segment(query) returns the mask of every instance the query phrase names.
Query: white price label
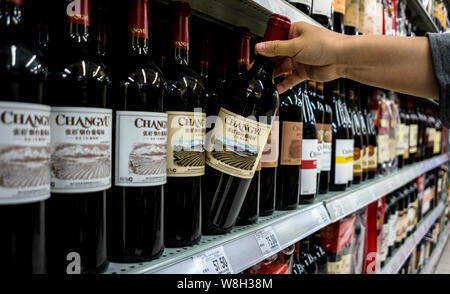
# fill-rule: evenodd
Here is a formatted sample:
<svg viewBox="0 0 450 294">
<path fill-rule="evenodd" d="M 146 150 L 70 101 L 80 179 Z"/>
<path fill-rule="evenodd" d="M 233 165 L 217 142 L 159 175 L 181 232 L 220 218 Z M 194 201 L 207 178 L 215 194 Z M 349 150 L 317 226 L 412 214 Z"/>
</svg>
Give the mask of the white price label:
<svg viewBox="0 0 450 294">
<path fill-rule="evenodd" d="M 338 218 L 344 215 L 345 213 L 344 207 L 341 201 L 339 200 L 335 200 L 337 201 L 333 201 L 332 206 L 332 210 L 334 213 L 335 218 Z"/>
<path fill-rule="evenodd" d="M 197 263 L 200 268 L 202 274 L 233 274 L 233 270 L 222 245 L 221 247 L 214 248 L 194 257 L 194 263 Z"/>
<path fill-rule="evenodd" d="M 322 225 L 330 223 L 330 220 L 328 215 L 325 209 L 316 209 L 312 211 L 313 216 L 317 219 L 317 222 Z"/>
<path fill-rule="evenodd" d="M 280 251 L 281 249 L 278 239 L 272 227 L 268 227 L 258 231 L 255 233 L 255 237 L 257 241 L 262 252 L 263 256 L 269 255 L 276 252 Z"/>
</svg>

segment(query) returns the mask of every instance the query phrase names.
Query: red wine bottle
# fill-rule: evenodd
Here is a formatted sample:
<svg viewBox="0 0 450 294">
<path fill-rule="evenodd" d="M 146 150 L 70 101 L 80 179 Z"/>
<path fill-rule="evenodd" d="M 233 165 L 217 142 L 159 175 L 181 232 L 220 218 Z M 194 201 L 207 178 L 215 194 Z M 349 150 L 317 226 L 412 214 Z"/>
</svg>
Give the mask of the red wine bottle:
<svg viewBox="0 0 450 294">
<path fill-rule="evenodd" d="M 301 11 L 307 15 L 310 15 L 311 13 L 312 0 L 288 0 L 288 2 L 295 6 L 297 8 Z"/>
<path fill-rule="evenodd" d="M 318 160 L 317 147 L 318 143 L 317 134 L 316 123 L 313 108 L 311 104 L 307 87 L 306 82 L 303 82 L 300 86 L 301 89 L 300 94 L 302 98 L 303 109 L 303 132 L 301 160 L 300 183 L 300 189 L 299 204 L 311 203 L 315 198 L 317 194 L 317 164 Z"/>
<path fill-rule="evenodd" d="M 339 89 L 339 81 L 336 80 L 329 83 L 329 87 L 325 87 L 326 91 L 325 96 L 328 104 L 331 105 L 333 117 L 332 122 L 332 157 L 330 175 L 330 182 L 329 187 L 330 191 L 344 191 L 347 187 L 348 181 L 347 172 L 348 162 L 353 156 L 353 147 L 349 146 L 347 138 L 348 136 L 348 129 L 346 126 L 345 117 L 341 107 Z"/>
<path fill-rule="evenodd" d="M 361 97 L 360 101 L 361 105 L 361 108 L 365 121 L 367 127 L 368 137 L 367 163 L 368 167 L 368 179 L 373 179 L 378 173 L 377 165 L 378 161 L 377 139 L 375 126 L 374 124 L 374 120 L 370 111 L 369 110 L 369 102 L 370 96 L 371 91 L 368 86 L 364 86 L 364 90 Z"/>
<path fill-rule="evenodd" d="M 275 60 L 258 55 L 251 69 L 246 73 L 234 79 L 228 86 L 222 94 L 222 106 L 211 138 L 207 143 L 207 154 L 206 158 L 207 164 L 213 168 L 218 175 L 219 180 L 213 198 L 207 229 L 209 233 L 218 234 L 228 232 L 234 225 L 252 179 L 258 162 L 262 155 L 263 149 L 268 137 L 277 109 L 279 97 L 273 78 L 273 71 Z M 270 17 L 265 35 L 264 41 L 287 39 L 290 23 L 286 17 L 274 14 Z"/>
<path fill-rule="evenodd" d="M 163 248 L 163 187 L 166 182 L 167 115 L 163 108 L 163 93 L 166 85 L 161 72 L 149 57 L 148 0 L 131 0 L 126 8 L 123 4 L 117 7 L 123 13 L 128 9 L 128 26 L 122 43 L 126 45 L 119 57 L 120 61 L 113 72 L 115 122 L 114 169 L 114 185 L 107 193 L 107 230 L 108 260 L 116 262 L 135 262 L 152 260 L 162 254 Z"/>
<path fill-rule="evenodd" d="M 329 102 L 329 99 L 325 99 L 325 95 L 332 95 L 332 92 L 325 89 L 330 87 L 330 84 L 326 83 L 318 83 L 317 92 L 317 99 L 323 104 L 324 108 L 324 116 L 323 123 L 318 125 L 318 140 L 322 142 L 322 153 L 320 159 L 320 171 L 319 190 L 319 194 L 324 194 L 328 193 L 329 189 L 330 176 L 332 156 L 332 131 L 333 113 L 332 106 Z"/>
<path fill-rule="evenodd" d="M 90 24 L 90 0 L 61 2 L 60 13 L 61 22 L 56 29 L 61 30 L 58 34 L 61 38 L 51 55 L 51 74 L 49 78 L 48 88 L 52 109 L 50 122 L 51 128 L 51 166 L 52 170 L 51 181 L 52 197 L 48 203 L 47 216 L 47 229 L 48 261 L 49 271 L 59 273 L 68 273 L 75 268 L 71 264 L 71 256 L 79 256 L 80 265 L 79 269 L 81 273 L 92 273 L 106 270 L 108 263 L 106 255 L 106 202 L 105 191 L 111 187 L 112 110 L 107 108 L 109 104 L 107 93 L 110 78 L 98 57 L 89 45 L 92 39 L 89 32 Z M 62 99 L 60 93 L 65 93 Z"/>
<path fill-rule="evenodd" d="M 311 104 L 314 114 L 316 122 L 317 136 L 318 141 L 317 148 L 317 189 L 319 189 L 320 183 L 321 163 L 323 151 L 323 133 L 322 129 L 324 121 L 325 113 L 325 109 L 321 99 L 320 101 L 318 97 L 318 92 L 317 83 L 314 81 L 307 81 L 307 87 L 310 99 Z M 323 95 L 323 86 L 321 89 Z"/>
<path fill-rule="evenodd" d="M 24 1 L 14 1 L 2 0 L 0 4 L 0 117 L 0 162 L 2 169 L 0 176 L 0 233 L 2 240 L 0 244 L 0 252 L 1 274 L 41 274 L 46 273 L 45 226 L 45 217 L 46 201 L 50 196 L 50 107 L 44 104 L 43 87 L 47 72 L 46 67 L 38 50 L 29 45 L 33 42 L 26 38 L 24 19 Z"/>
<path fill-rule="evenodd" d="M 346 10 L 346 0 L 333 0 L 332 2 L 333 18 L 332 16 L 333 22 L 332 29 L 336 32 L 340 33 L 344 33 L 344 17 Z"/>
<path fill-rule="evenodd" d="M 346 143 L 348 148 L 354 150 L 354 140 L 355 132 L 352 120 L 350 113 L 348 109 L 348 104 L 349 106 L 347 92 L 350 88 L 347 80 L 341 78 L 339 87 L 340 95 L 340 103 L 344 119 L 345 125 L 348 131 L 348 134 Z M 348 182 L 347 186 L 349 187 L 352 185 L 353 177 L 353 165 L 354 161 L 352 156 L 347 163 L 346 171 Z"/>
<path fill-rule="evenodd" d="M 349 113 L 351 117 L 351 121 L 353 128 L 353 140 L 354 151 L 353 158 L 353 169 L 352 173 L 353 175 L 352 184 L 358 184 L 362 182 L 363 174 L 362 158 L 363 156 L 363 142 L 362 135 L 361 126 L 358 114 L 357 102 L 356 91 L 356 86 L 355 81 L 347 80 L 347 94 L 349 105 Z"/>
<path fill-rule="evenodd" d="M 298 93 L 297 89 L 290 89 L 280 95 L 280 106 L 279 110 L 280 130 L 280 154 L 278 172 L 277 179 L 278 177 L 276 200 L 276 210 L 292 210 L 297 208 L 299 200 L 300 190 L 301 152 L 303 135 L 303 119 L 302 100 Z"/>
<path fill-rule="evenodd" d="M 205 155 L 204 148 L 206 116 L 204 110 L 207 96 L 205 86 L 200 76 L 192 70 L 189 64 L 190 7 L 187 2 L 172 2 L 173 37 L 172 42 L 173 56 L 167 63 L 167 68 L 165 74 L 168 86 L 166 102 L 168 117 L 167 173 L 168 177 L 165 194 L 171 196 L 164 199 L 164 222 L 165 246 L 170 247 L 182 247 L 196 244 L 201 238 L 201 204 L 202 192 L 201 179 L 205 172 Z"/>
<path fill-rule="evenodd" d="M 416 113 L 413 109 L 413 104 L 412 97 L 408 97 L 407 100 L 407 105 L 410 118 L 410 124 L 409 145 L 409 164 L 411 164 L 417 161 L 416 158 L 417 151 L 418 137 L 418 117 Z"/>
<path fill-rule="evenodd" d="M 362 155 L 362 176 L 363 174 L 362 180 L 364 181 L 368 179 L 369 167 L 369 135 L 365 117 L 361 108 L 361 99 L 367 99 L 367 89 L 365 85 L 357 83 L 357 92 L 356 90 L 357 96 L 356 104 L 357 110 L 357 114 L 361 128 L 362 144 L 363 144 Z"/>
</svg>

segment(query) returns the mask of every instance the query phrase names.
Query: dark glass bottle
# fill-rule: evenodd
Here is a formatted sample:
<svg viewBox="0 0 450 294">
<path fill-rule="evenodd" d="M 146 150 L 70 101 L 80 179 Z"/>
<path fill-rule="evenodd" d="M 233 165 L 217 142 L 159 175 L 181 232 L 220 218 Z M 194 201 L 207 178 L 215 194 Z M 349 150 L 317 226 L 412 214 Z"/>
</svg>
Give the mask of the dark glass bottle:
<svg viewBox="0 0 450 294">
<path fill-rule="evenodd" d="M 415 105 L 415 111 L 417 115 L 418 119 L 418 129 L 417 148 L 417 152 L 416 157 L 417 161 L 422 161 L 423 159 L 424 161 L 426 145 L 425 147 L 426 127 L 427 121 L 420 100 L 418 100 L 414 103 Z"/>
<path fill-rule="evenodd" d="M 128 10 L 128 20 L 127 33 L 123 40 L 126 45 L 120 56 L 120 62 L 113 70 L 113 83 L 114 87 L 113 96 L 115 115 L 115 159 L 113 164 L 115 173 L 113 188 L 107 191 L 107 234 L 108 260 L 116 262 L 135 262 L 151 260 L 161 255 L 163 250 L 163 187 L 166 181 L 167 114 L 164 113 L 163 102 L 165 83 L 160 69 L 154 64 L 149 55 L 148 4 L 148 0 L 130 0 Z"/>
<path fill-rule="evenodd" d="M 305 265 L 300 261 L 300 242 L 299 242 L 295 244 L 294 256 L 292 266 L 292 274 L 307 274 Z"/>
<path fill-rule="evenodd" d="M 359 4 L 360 0 L 346 0 L 345 9 L 344 24 L 344 28 L 345 34 L 350 35 L 357 35 L 358 33 L 359 19 Z"/>
<path fill-rule="evenodd" d="M 320 231 L 310 237 L 311 242 L 310 247 L 311 254 L 314 258 L 315 261 L 317 265 L 318 270 L 317 273 L 320 274 L 327 274 L 328 272 L 328 259 L 327 255 L 325 251 L 321 245 L 321 238 Z"/>
<path fill-rule="evenodd" d="M 342 114 L 344 125 L 347 129 L 347 133 L 346 144 L 347 147 L 352 150 L 352 156 L 348 158 L 346 162 L 346 166 L 345 173 L 347 177 L 347 187 L 350 187 L 352 185 L 353 177 L 353 165 L 354 137 L 354 133 L 355 133 L 353 124 L 348 107 L 349 104 L 347 100 L 346 93 L 349 87 L 347 81 L 343 79 L 339 79 L 339 102 Z"/>
<path fill-rule="evenodd" d="M 373 179 L 378 173 L 378 161 L 377 138 L 376 129 L 374 123 L 374 119 L 371 112 L 369 110 L 369 104 L 368 102 L 373 92 L 367 87 L 367 96 L 360 100 L 363 114 L 367 126 L 368 136 L 368 149 L 367 153 L 368 161 L 368 179 Z"/>
<path fill-rule="evenodd" d="M 430 108 L 431 107 L 427 107 L 426 110 L 427 125 L 426 126 L 426 134 L 425 139 L 426 137 L 425 146 L 426 144 L 425 157 L 428 159 L 432 157 L 434 152 L 434 143 L 436 132 L 436 121 L 434 117 Z"/>
<path fill-rule="evenodd" d="M 361 133 L 363 146 L 362 155 L 362 176 L 363 174 L 362 180 L 364 181 L 368 179 L 369 167 L 369 132 L 365 116 L 363 113 L 361 106 L 361 100 L 368 99 L 367 94 L 367 88 L 365 85 L 358 83 L 357 86 L 357 94 L 358 92 L 357 101 L 357 114 L 361 128 Z"/>
<path fill-rule="evenodd" d="M 259 215 L 261 187 L 260 183 L 261 179 L 261 166 L 259 163 L 258 166 L 253 177 L 249 187 L 243 203 L 237 218 L 236 225 L 248 225 L 256 223 L 258 219 Z"/>
<path fill-rule="evenodd" d="M 403 115 L 404 125 L 404 129 L 402 142 L 403 144 L 403 165 L 408 165 L 409 163 L 409 143 L 410 129 L 411 119 L 409 113 L 406 108 L 406 103 L 405 96 L 401 96 L 400 103 L 400 110 L 401 120 Z"/>
<path fill-rule="evenodd" d="M 264 148 L 261 160 L 260 183 L 261 187 L 260 196 L 261 200 L 260 202 L 262 207 L 263 215 L 267 216 L 272 214 L 275 208 L 275 201 L 277 185 L 277 175 L 279 151 L 279 120 L 275 119 L 273 122 L 271 131 L 269 134 L 267 142 Z M 274 114 L 278 116 L 278 113 Z"/>
<path fill-rule="evenodd" d="M 332 24 L 332 20 L 331 16 L 332 12 L 332 0 L 317 0 L 312 3 L 311 17 L 325 27 L 330 27 Z"/>
<path fill-rule="evenodd" d="M 397 224 L 399 220 L 397 215 L 398 205 L 396 198 L 395 193 L 391 193 L 388 197 L 390 203 L 389 208 L 389 217 L 390 219 L 389 224 L 390 222 L 389 231 L 390 229 L 388 240 L 388 247 L 387 258 L 391 257 L 395 249 L 395 244 L 397 228 Z"/>
<path fill-rule="evenodd" d="M 206 195 L 213 198 L 207 226 L 208 233 L 217 234 L 226 233 L 233 227 L 256 169 L 257 162 L 260 158 L 278 108 L 279 98 L 273 78 L 273 68 L 276 61 L 258 55 L 251 69 L 246 73 L 232 80 L 222 94 L 222 106 L 216 126 L 211 136 L 211 140 L 207 142 L 207 164 L 215 169 L 215 173 L 219 179 L 214 196 Z M 265 35 L 265 41 L 274 40 L 283 40 L 287 38 L 290 22 L 286 17 L 274 14 L 270 17 Z M 222 123 L 222 128 L 217 126 L 218 121 Z M 242 126 L 246 126 L 242 132 Z"/>
<path fill-rule="evenodd" d="M 404 199 L 405 201 L 404 194 L 401 188 L 394 193 L 394 194 L 396 198 L 397 205 L 397 222 L 396 231 L 395 248 L 399 248 L 401 246 L 402 242 L 402 230 L 404 218 Z"/>
<path fill-rule="evenodd" d="M 330 82 L 330 86 L 325 88 L 327 90 L 325 96 L 328 104 L 332 106 L 332 112 L 333 116 L 332 125 L 332 155 L 330 177 L 330 183 L 329 187 L 330 191 L 344 191 L 347 187 L 348 180 L 346 171 L 348 158 L 353 156 L 353 149 L 349 147 L 347 143 L 348 131 L 345 124 L 345 120 L 339 99 L 339 84 L 337 80 Z"/>
<path fill-rule="evenodd" d="M 347 93 L 349 113 L 351 117 L 353 128 L 354 149 L 353 158 L 353 178 L 352 182 L 355 184 L 358 184 L 362 182 L 363 174 L 363 168 L 362 164 L 363 150 L 364 147 L 363 142 L 361 126 L 358 114 L 357 100 L 356 93 L 356 85 L 354 81 L 347 80 Z"/>
<path fill-rule="evenodd" d="M 321 167 L 320 165 L 323 152 L 323 138 L 322 133 L 323 133 L 322 129 L 324 120 L 325 112 L 324 106 L 322 102 L 324 100 L 318 100 L 318 94 L 317 83 L 314 81 L 307 81 L 307 92 L 309 96 L 310 104 L 314 114 L 316 124 L 317 140 L 318 140 L 317 147 L 317 167 L 316 171 L 317 171 L 316 188 L 318 193 L 320 185 L 320 179 Z M 322 92 L 323 94 L 323 87 Z"/>
<path fill-rule="evenodd" d="M 330 103 L 329 105 L 330 99 L 325 99 L 325 95 L 332 95 L 332 91 L 325 89 L 331 86 L 329 83 L 318 83 L 317 90 L 317 97 L 318 101 L 322 103 L 324 108 L 324 118 L 322 123 L 319 128 L 318 140 L 322 142 L 322 152 L 319 165 L 320 167 L 319 194 L 324 194 L 328 193 L 329 189 L 330 176 L 332 156 L 332 129 L 333 113 L 332 106 Z"/>
<path fill-rule="evenodd" d="M 333 16 L 332 18 L 333 22 L 332 29 L 336 32 L 340 33 L 344 33 L 344 18 L 346 6 L 346 0 L 336 0 L 332 1 Z"/>
<path fill-rule="evenodd" d="M 46 207 L 46 201 L 50 196 L 50 128 L 49 124 L 50 110 L 49 106 L 44 105 L 43 87 L 47 72 L 42 55 L 35 47 L 31 46 L 32 40 L 26 33 L 24 19 L 24 1 L 11 1 L 5 0 L 0 2 L 0 111 L 1 115 L 0 126 L 1 141 L 0 146 L 2 172 L 0 176 L 0 235 L 2 240 L 0 244 L 0 274 L 42 274 L 47 272 L 45 247 L 46 223 L 45 213 Z M 14 121 L 14 117 L 20 117 L 27 118 L 27 122 Z M 32 132 L 38 133 L 40 140 L 35 141 Z"/>
<path fill-rule="evenodd" d="M 419 123 L 417 114 L 413 109 L 413 104 L 412 97 L 408 97 L 407 99 L 407 103 L 408 111 L 410 118 L 410 124 L 409 145 L 409 164 L 411 164 L 417 161 L 416 157 L 418 149 L 417 148 L 418 141 L 419 127 Z"/>
<path fill-rule="evenodd" d="M 111 186 L 112 111 L 110 107 L 107 89 L 110 84 L 110 79 L 101 61 L 90 45 L 92 41 L 90 30 L 90 0 L 84 0 L 77 2 L 62 2 L 57 6 L 59 12 L 58 31 L 59 43 L 52 49 L 50 61 L 52 68 L 47 87 L 52 110 L 51 121 L 52 153 L 51 157 L 52 165 L 51 183 L 52 187 L 52 197 L 48 203 L 47 212 L 47 226 L 48 264 L 50 272 L 61 273 L 70 272 L 71 254 L 78 254 L 81 259 L 80 273 L 92 273 L 105 271 L 108 264 L 106 250 L 106 192 Z M 62 99 L 60 93 L 65 93 Z"/>
<path fill-rule="evenodd" d="M 311 13 L 312 0 L 288 0 L 288 2 L 295 6 L 297 8 L 301 11 L 307 15 L 310 15 Z"/>
<path fill-rule="evenodd" d="M 310 241 L 309 237 L 306 238 L 300 241 L 299 248 L 299 258 L 300 264 L 303 264 L 308 275 L 309 274 L 317 274 L 318 272 L 318 266 L 315 260 L 315 259 L 311 253 L 310 246 Z"/>
<path fill-rule="evenodd" d="M 206 89 L 201 77 L 193 71 L 189 64 L 190 7 L 188 3 L 175 1 L 171 5 L 173 25 L 172 46 L 172 56 L 167 62 L 165 73 L 167 84 L 167 93 L 166 104 L 168 116 L 167 183 L 165 187 L 165 195 L 171 195 L 164 198 L 164 224 L 165 246 L 170 247 L 182 247 L 196 244 L 201 238 L 201 206 L 202 190 L 201 179 L 205 172 L 205 157 L 204 148 L 206 116 L 204 110 L 206 103 Z"/>
<path fill-rule="evenodd" d="M 303 129 L 302 150 L 300 185 L 300 191 L 299 204 L 311 203 L 315 198 L 317 194 L 317 163 L 318 159 L 317 152 L 317 147 L 318 143 L 317 134 L 316 123 L 313 108 L 310 101 L 310 94 L 307 89 L 307 85 L 304 81 L 300 86 L 300 94 L 302 98 L 303 109 Z"/>
<path fill-rule="evenodd" d="M 285 210 L 296 209 L 299 201 L 300 187 L 301 154 L 303 126 L 303 106 L 301 97 L 297 96 L 297 91 L 293 89 L 292 88 L 280 95 L 280 106 L 279 110 L 280 128 L 280 154 L 278 172 L 277 179 L 278 177 L 276 200 L 276 210 Z"/>
</svg>

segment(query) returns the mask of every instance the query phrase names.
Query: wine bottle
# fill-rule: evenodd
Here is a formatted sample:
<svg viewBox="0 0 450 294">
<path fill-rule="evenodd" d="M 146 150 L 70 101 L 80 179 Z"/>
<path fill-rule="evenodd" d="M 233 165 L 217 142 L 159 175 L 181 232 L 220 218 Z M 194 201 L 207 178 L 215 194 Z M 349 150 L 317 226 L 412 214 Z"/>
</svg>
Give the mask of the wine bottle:
<svg viewBox="0 0 450 294">
<path fill-rule="evenodd" d="M 332 9 L 332 0 L 314 0 L 312 4 L 311 17 L 325 27 L 330 27 L 332 21 L 331 17 Z"/>
<path fill-rule="evenodd" d="M 318 125 L 319 132 L 318 133 L 318 140 L 322 142 L 322 153 L 320 159 L 320 171 L 319 190 L 319 194 L 324 194 L 328 193 L 329 189 L 330 176 L 332 152 L 332 124 L 333 116 L 332 105 L 328 104 L 329 99 L 325 99 L 325 95 L 332 95 L 332 91 L 327 91 L 323 88 L 330 87 L 330 83 L 317 83 L 317 99 L 323 104 L 324 108 L 324 116 L 323 123 Z"/>
<path fill-rule="evenodd" d="M 345 0 L 345 9 L 344 24 L 344 28 L 345 34 L 352 35 L 357 35 L 358 33 L 359 19 L 359 4 L 360 0 Z"/>
<path fill-rule="evenodd" d="M 90 0 L 62 2 L 58 9 L 62 21 L 56 29 L 61 40 L 51 53 L 52 68 L 47 87 L 52 110 L 50 119 L 51 133 L 51 183 L 52 197 L 48 203 L 47 216 L 47 226 L 48 264 L 50 272 L 61 273 L 69 273 L 78 268 L 81 273 L 103 272 L 108 266 L 106 251 L 106 191 L 111 185 L 112 111 L 109 104 L 108 87 L 110 79 L 104 67 L 90 45 L 91 40 L 90 27 Z M 71 259 L 77 256 L 80 261 L 77 268 L 72 266 Z M 62 100 L 61 93 L 65 93 Z"/>
<path fill-rule="evenodd" d="M 165 82 L 159 68 L 154 64 L 149 55 L 148 0 L 131 0 L 127 7 L 120 6 L 121 11 L 128 7 L 128 24 L 123 44 L 127 44 L 120 55 L 120 64 L 114 70 L 113 78 L 114 90 L 115 129 L 114 162 L 114 185 L 107 193 L 107 230 L 108 260 L 116 262 L 137 262 L 151 260 L 161 255 L 163 250 L 163 187 L 166 181 L 167 116 L 163 108 L 163 96 L 165 88 Z"/>
<path fill-rule="evenodd" d="M 408 165 L 409 163 L 409 146 L 410 126 L 411 123 L 410 118 L 411 120 L 409 113 L 406 108 L 406 103 L 405 96 L 401 96 L 400 105 L 401 116 L 402 114 L 403 116 L 404 123 L 403 142 L 403 165 Z"/>
<path fill-rule="evenodd" d="M 318 191 L 320 184 L 320 178 L 321 168 L 320 164 L 323 151 L 323 139 L 322 132 L 321 128 L 323 124 L 325 112 L 324 106 L 322 102 L 318 100 L 317 96 L 318 94 L 317 87 L 317 83 L 314 81 L 307 81 L 307 92 L 309 96 L 310 104 L 313 111 L 316 123 L 316 129 L 318 142 L 317 147 L 317 179 L 316 188 Z M 323 87 L 322 90 L 323 93 Z"/>
<path fill-rule="evenodd" d="M 369 167 L 369 133 L 368 128 L 365 117 L 361 108 L 361 99 L 368 99 L 367 94 L 367 88 L 365 85 L 358 83 L 357 86 L 357 94 L 358 92 L 357 101 L 357 110 L 359 121 L 361 128 L 361 133 L 363 146 L 362 153 L 362 164 L 363 174 L 362 180 L 364 181 L 368 179 Z"/>
<path fill-rule="evenodd" d="M 332 29 L 336 32 L 340 33 L 344 33 L 344 18 L 346 11 L 346 0 L 333 0 L 332 3 L 333 16 L 332 18 L 333 22 Z"/>
<path fill-rule="evenodd" d="M 435 113 L 435 131 L 436 129 L 435 136 L 433 150 L 433 155 L 437 155 L 441 153 L 442 132 L 442 123 L 440 119 L 437 114 L 438 112 L 437 108 L 434 113 Z"/>
<path fill-rule="evenodd" d="M 345 79 L 340 79 L 339 90 L 339 97 L 340 95 L 339 101 L 340 107 L 344 120 L 344 125 L 347 129 L 346 147 L 350 150 L 354 150 L 354 140 L 355 132 L 352 119 L 349 111 L 347 105 L 349 105 L 346 91 L 350 89 L 348 81 L 344 80 Z M 345 170 L 347 178 L 347 187 L 350 187 L 352 185 L 353 177 L 353 151 L 352 156 L 348 158 L 348 160 L 346 163 L 346 168 Z"/>
<path fill-rule="evenodd" d="M 165 245 L 169 247 L 182 247 L 196 244 L 201 238 L 201 206 L 202 190 L 201 179 L 205 172 L 205 155 L 204 148 L 206 116 L 204 110 L 206 102 L 206 89 L 201 77 L 190 68 L 189 60 L 190 7 L 188 3 L 176 1 L 171 4 L 173 27 L 172 49 L 173 53 L 172 58 L 168 62 L 165 74 L 168 87 L 166 102 L 168 118 L 167 173 L 166 195 L 171 195 L 164 198 L 164 223 Z"/>
<path fill-rule="evenodd" d="M 311 13 L 312 0 L 288 0 L 288 2 L 295 6 L 297 8 L 301 11 L 307 15 L 310 15 Z"/>
<path fill-rule="evenodd" d="M 310 100 L 306 81 L 300 85 L 301 90 L 300 94 L 302 98 L 303 109 L 303 129 L 301 169 L 300 186 L 300 191 L 299 204 L 311 203 L 317 194 L 317 164 L 318 160 L 317 147 L 318 143 L 315 117 Z"/>
<path fill-rule="evenodd" d="M 258 163 L 258 166 L 253 177 L 249 187 L 243 203 L 237 218 L 236 225 L 248 225 L 256 223 L 258 219 L 259 215 L 260 205 L 261 173 L 261 163 Z"/>
<path fill-rule="evenodd" d="M 299 258 L 300 264 L 302 264 L 305 268 L 307 274 L 317 274 L 318 272 L 318 266 L 316 262 L 314 257 L 312 256 L 310 248 L 310 241 L 309 237 L 307 237 L 299 242 Z"/>
<path fill-rule="evenodd" d="M 277 180 L 277 174 L 279 151 L 279 121 L 276 117 L 272 124 L 272 127 L 268 137 L 267 143 L 265 145 L 261 159 L 261 167 L 262 167 L 260 172 L 261 176 L 261 190 L 260 195 L 261 199 L 260 203 L 262 212 L 262 216 L 267 216 L 272 214 L 275 208 L 275 200 Z M 274 115 L 278 116 L 278 112 Z"/>
<path fill-rule="evenodd" d="M 421 161 L 424 160 L 425 151 L 426 145 L 425 147 L 426 126 L 426 118 L 423 112 L 422 106 L 420 100 L 417 100 L 414 106 L 415 106 L 415 112 L 417 113 L 418 121 L 418 133 L 417 152 L 416 157 L 417 161 Z"/>
<path fill-rule="evenodd" d="M 294 256 L 292 264 L 292 274 L 298 275 L 303 274 L 307 274 L 305 265 L 300 261 L 300 242 L 299 242 L 295 244 Z"/>
<path fill-rule="evenodd" d="M 353 167 L 353 178 L 352 183 L 357 184 L 362 183 L 363 173 L 362 159 L 363 155 L 363 143 L 361 126 L 358 114 L 357 101 L 355 86 L 355 82 L 347 80 L 347 95 L 349 103 L 350 114 L 352 122 L 354 132 L 353 136 L 354 140 Z"/>
<path fill-rule="evenodd" d="M 399 105 L 399 110 L 400 124 L 398 128 L 398 134 L 396 135 L 397 139 L 396 153 L 397 159 L 398 168 L 402 168 L 404 165 L 404 160 L 405 140 L 404 142 L 405 136 L 406 131 L 407 133 L 407 122 L 406 117 L 401 105 Z"/>
<path fill-rule="evenodd" d="M 330 82 L 329 87 L 325 87 L 326 91 L 325 96 L 328 104 L 332 106 L 332 112 L 333 116 L 332 123 L 332 155 L 330 175 L 330 183 L 329 187 L 330 191 L 344 191 L 347 187 L 348 181 L 347 172 L 348 162 L 353 156 L 353 146 L 351 149 L 347 141 L 348 133 L 345 123 L 345 118 L 339 101 L 340 97 L 339 92 L 339 84 L 338 79 L 334 81 Z"/>
<path fill-rule="evenodd" d="M 436 122 L 429 107 L 427 107 L 426 110 L 427 125 L 426 128 L 426 140 L 425 145 L 426 143 L 426 149 L 425 156 L 427 159 L 432 157 L 434 152 L 434 144 L 436 128 Z"/>
<path fill-rule="evenodd" d="M 24 1 L 11 1 L 5 0 L 0 2 L 0 77 L 0 133 L 1 137 L 0 146 L 0 161 L 2 169 L 0 176 L 0 234 L 2 238 L 0 245 L 0 261 L 1 265 L 0 274 L 41 274 L 46 273 L 46 253 L 45 249 L 46 221 L 45 215 L 46 201 L 50 196 L 50 107 L 44 104 L 43 87 L 47 72 L 41 53 L 29 44 L 33 43 L 25 32 L 24 13 L 25 6 Z"/>
<path fill-rule="evenodd" d="M 297 96 L 297 91 L 292 88 L 280 95 L 280 107 L 279 111 L 280 127 L 280 154 L 278 172 L 277 179 L 278 177 L 276 200 L 276 210 L 287 210 L 296 209 L 299 201 L 300 187 L 300 178 L 303 130 L 303 106 L 301 97 Z"/>
<path fill-rule="evenodd" d="M 317 265 L 318 270 L 317 273 L 320 274 L 327 274 L 328 272 L 328 260 L 327 255 L 320 242 L 321 240 L 320 230 L 310 237 L 311 242 L 310 247 L 311 253 Z"/>
<path fill-rule="evenodd" d="M 409 164 L 416 162 L 417 147 L 418 141 L 418 118 L 417 114 L 413 111 L 413 104 L 412 97 L 408 97 L 407 99 L 407 103 L 408 111 L 410 118 L 410 123 L 409 144 Z"/>
<path fill-rule="evenodd" d="M 378 153 L 377 138 L 376 131 L 374 123 L 374 119 L 371 112 L 369 110 L 369 100 L 372 95 L 372 91 L 366 85 L 367 95 L 365 98 L 360 100 L 363 113 L 367 127 L 368 135 L 368 150 L 367 154 L 368 160 L 367 158 L 368 164 L 368 179 L 373 179 L 378 173 Z"/>
<path fill-rule="evenodd" d="M 222 106 L 210 139 L 207 143 L 207 149 L 206 160 L 208 165 L 215 169 L 219 179 L 212 201 L 212 206 L 210 211 L 207 231 L 214 234 L 226 233 L 233 227 L 256 169 L 257 163 L 261 157 L 263 149 L 268 137 L 277 109 L 279 97 L 273 78 L 273 69 L 275 60 L 258 55 L 251 69 L 246 73 L 234 79 L 222 93 Z M 264 41 L 287 39 L 290 23 L 288 18 L 275 14 L 270 17 L 265 35 Z"/>
</svg>

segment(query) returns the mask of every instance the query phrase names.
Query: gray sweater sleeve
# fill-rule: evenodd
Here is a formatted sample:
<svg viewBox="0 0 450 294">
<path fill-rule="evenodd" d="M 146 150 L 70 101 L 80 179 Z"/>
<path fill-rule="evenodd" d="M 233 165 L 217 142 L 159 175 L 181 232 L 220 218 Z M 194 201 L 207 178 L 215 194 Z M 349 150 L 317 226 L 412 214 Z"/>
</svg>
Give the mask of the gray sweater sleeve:
<svg viewBox="0 0 450 294">
<path fill-rule="evenodd" d="M 431 33 L 427 34 L 430 44 L 435 74 L 439 85 L 439 91 L 440 117 L 445 127 L 450 128 L 450 33 L 440 34 Z"/>
</svg>

